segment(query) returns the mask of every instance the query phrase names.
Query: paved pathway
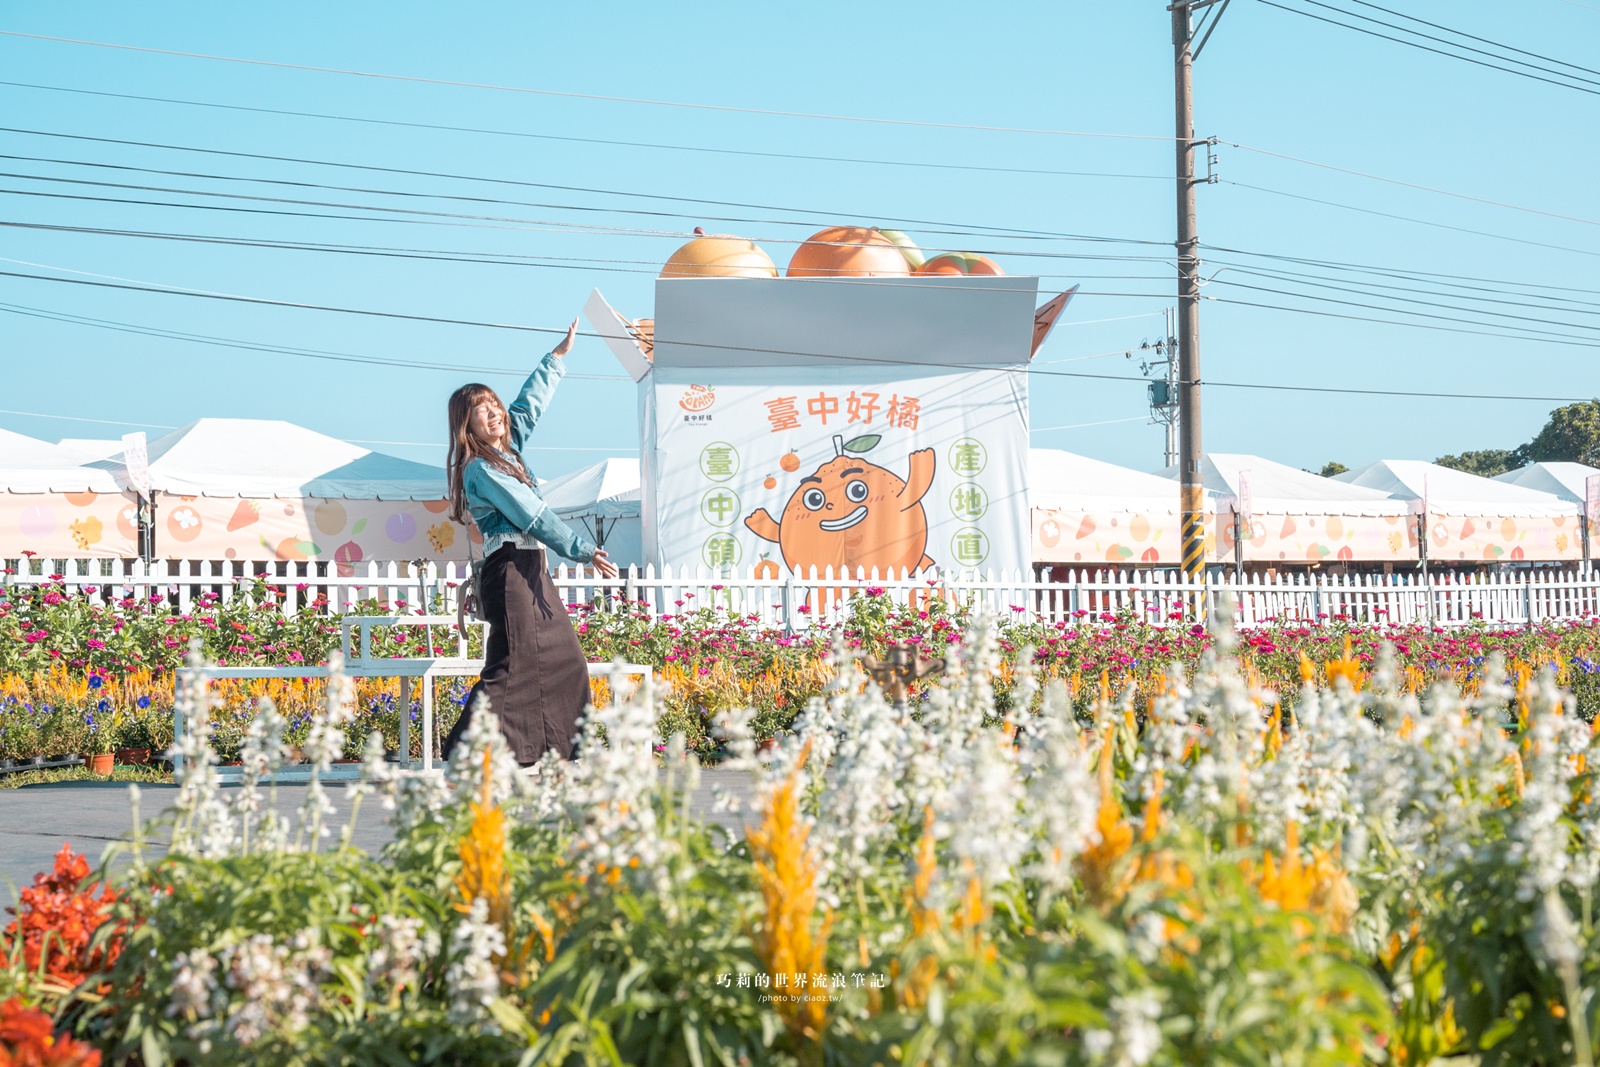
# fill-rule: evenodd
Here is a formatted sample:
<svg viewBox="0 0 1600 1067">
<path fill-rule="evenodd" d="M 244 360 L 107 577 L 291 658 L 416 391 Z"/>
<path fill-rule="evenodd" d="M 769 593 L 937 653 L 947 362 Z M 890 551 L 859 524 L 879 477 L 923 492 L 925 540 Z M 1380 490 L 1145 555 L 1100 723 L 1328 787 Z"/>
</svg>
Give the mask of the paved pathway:
<svg viewBox="0 0 1600 1067">
<path fill-rule="evenodd" d="M 49 868 L 64 841 L 97 862 L 109 844 L 129 839 L 133 824 L 127 783 L 80 781 L 38 785 L 0 791 L 0 913 L 14 901 L 14 889 L 30 884 L 35 873 Z M 733 825 L 738 817 L 712 811 L 714 784 L 742 793 L 748 789 L 748 776 L 741 772 L 704 770 L 693 801 L 696 812 L 723 825 Z M 380 803 L 372 796 L 363 801 L 352 840 L 356 846 L 374 854 L 393 837 Z M 142 815 L 147 820 L 170 808 L 176 797 L 176 786 L 140 784 Z M 291 817 L 304 799 L 305 785 L 279 785 L 276 808 Z M 343 782 L 326 787 L 339 812 L 329 820 L 336 832 L 348 822 L 349 803 Z M 225 794 L 238 787 L 224 787 Z"/>
</svg>

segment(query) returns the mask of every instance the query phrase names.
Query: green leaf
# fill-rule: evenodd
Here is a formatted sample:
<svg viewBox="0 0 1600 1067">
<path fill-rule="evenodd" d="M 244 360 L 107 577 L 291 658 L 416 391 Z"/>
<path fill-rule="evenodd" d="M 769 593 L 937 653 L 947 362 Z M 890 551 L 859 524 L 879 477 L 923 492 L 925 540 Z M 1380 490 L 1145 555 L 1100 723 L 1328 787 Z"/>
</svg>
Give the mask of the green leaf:
<svg viewBox="0 0 1600 1067">
<path fill-rule="evenodd" d="M 877 446 L 881 440 L 881 435 L 875 434 L 865 434 L 852 439 L 843 445 L 845 451 L 857 453 L 863 453 Z"/>
<path fill-rule="evenodd" d="M 319 555 L 322 551 L 318 545 L 309 541 L 297 541 L 296 544 L 297 549 L 309 556 Z"/>
<path fill-rule="evenodd" d="M 352 535 L 357 535 L 361 533 L 366 526 L 368 521 L 365 517 L 356 522 L 351 531 Z"/>
</svg>

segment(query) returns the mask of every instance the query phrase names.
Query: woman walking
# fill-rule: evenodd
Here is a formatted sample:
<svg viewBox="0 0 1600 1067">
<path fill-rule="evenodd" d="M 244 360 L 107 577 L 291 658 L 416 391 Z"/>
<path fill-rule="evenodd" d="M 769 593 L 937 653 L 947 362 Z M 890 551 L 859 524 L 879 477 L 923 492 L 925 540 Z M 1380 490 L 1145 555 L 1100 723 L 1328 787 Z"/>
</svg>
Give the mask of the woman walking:
<svg viewBox="0 0 1600 1067">
<path fill-rule="evenodd" d="M 564 338 L 537 366 L 508 410 L 490 387 L 475 383 L 461 387 L 448 399 L 450 518 L 463 524 L 469 514 L 484 540 L 479 584 L 480 611 L 491 627 L 485 666 L 442 750 L 447 758 L 465 732 L 478 694 L 483 693 L 499 719 L 513 756 L 524 766 L 537 762 L 547 749 L 572 759 L 578 720 L 590 697 L 586 661 L 565 606 L 548 573 L 545 546 L 573 562 L 590 563 L 604 577 L 615 577 L 618 569 L 595 544 L 566 525 L 540 498 L 522 453 L 566 369 L 563 357 L 570 350 L 577 327 L 576 318 Z"/>
</svg>

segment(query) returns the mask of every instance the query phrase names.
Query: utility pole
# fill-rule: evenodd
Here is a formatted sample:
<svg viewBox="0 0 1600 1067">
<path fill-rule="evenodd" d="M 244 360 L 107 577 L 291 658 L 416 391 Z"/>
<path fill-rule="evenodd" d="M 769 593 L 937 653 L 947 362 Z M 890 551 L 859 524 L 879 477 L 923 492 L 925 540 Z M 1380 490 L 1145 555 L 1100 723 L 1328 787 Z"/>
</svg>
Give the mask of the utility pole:
<svg viewBox="0 0 1600 1067">
<path fill-rule="evenodd" d="M 1205 575 L 1204 487 L 1202 477 L 1201 389 L 1199 347 L 1199 311 L 1200 289 L 1197 221 L 1192 66 L 1230 0 L 1174 0 L 1170 7 L 1175 60 L 1175 136 L 1177 180 L 1178 359 L 1179 459 L 1181 526 L 1181 568 L 1186 577 L 1197 580 Z M 1191 16 L 1201 11 L 1201 23 L 1197 26 Z"/>
</svg>

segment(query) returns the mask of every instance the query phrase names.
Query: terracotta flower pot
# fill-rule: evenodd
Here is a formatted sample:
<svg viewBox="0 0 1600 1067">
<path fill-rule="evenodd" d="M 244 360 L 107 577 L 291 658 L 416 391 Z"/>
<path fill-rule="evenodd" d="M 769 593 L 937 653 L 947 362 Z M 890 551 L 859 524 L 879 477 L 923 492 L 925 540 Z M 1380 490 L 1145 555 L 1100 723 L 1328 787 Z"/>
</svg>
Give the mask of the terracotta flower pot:
<svg viewBox="0 0 1600 1067">
<path fill-rule="evenodd" d="M 115 759 L 114 753 L 96 753 L 90 757 L 90 768 L 92 773 L 98 775 L 111 775 Z"/>
<path fill-rule="evenodd" d="M 151 751 L 147 748 L 122 748 L 115 751 L 115 762 L 124 765 L 143 765 L 148 762 Z"/>
</svg>

